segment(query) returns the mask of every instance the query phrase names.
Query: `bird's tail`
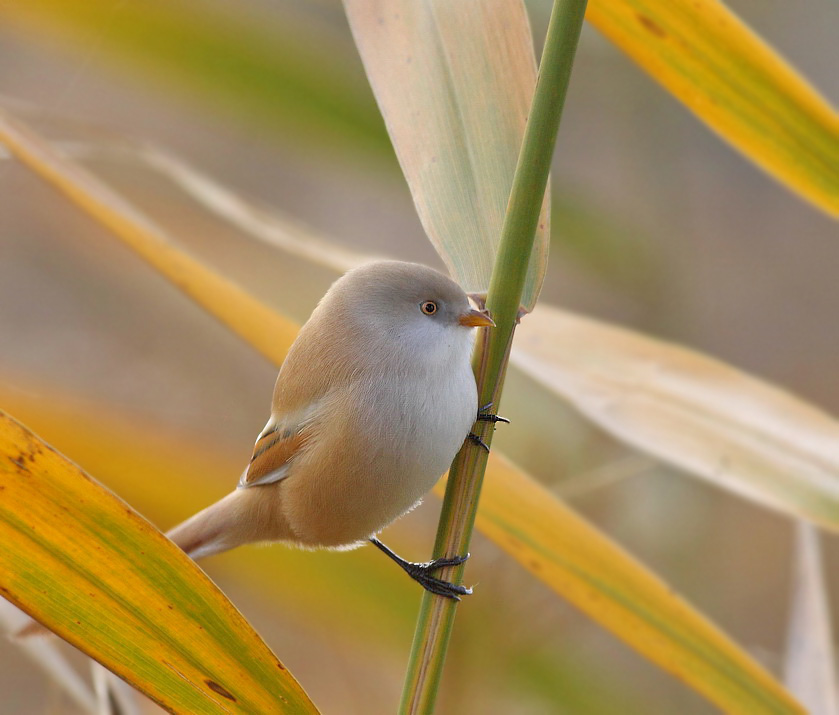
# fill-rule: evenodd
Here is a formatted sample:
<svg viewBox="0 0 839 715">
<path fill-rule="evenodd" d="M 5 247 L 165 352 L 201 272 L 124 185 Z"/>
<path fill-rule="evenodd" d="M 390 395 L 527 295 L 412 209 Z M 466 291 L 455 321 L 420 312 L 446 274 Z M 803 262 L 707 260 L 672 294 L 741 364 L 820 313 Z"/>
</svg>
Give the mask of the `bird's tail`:
<svg viewBox="0 0 839 715">
<path fill-rule="evenodd" d="M 240 510 L 236 508 L 239 500 L 237 490 L 171 529 L 166 535 L 170 539 L 193 559 L 197 559 L 213 555 L 228 550 L 244 543 L 243 539 L 237 538 L 237 514 Z"/>
<path fill-rule="evenodd" d="M 217 554 L 244 544 L 259 541 L 270 541 L 294 539 L 281 512 L 277 484 L 247 488 L 239 488 L 169 531 L 166 535 L 193 559 L 197 559 Z"/>
</svg>

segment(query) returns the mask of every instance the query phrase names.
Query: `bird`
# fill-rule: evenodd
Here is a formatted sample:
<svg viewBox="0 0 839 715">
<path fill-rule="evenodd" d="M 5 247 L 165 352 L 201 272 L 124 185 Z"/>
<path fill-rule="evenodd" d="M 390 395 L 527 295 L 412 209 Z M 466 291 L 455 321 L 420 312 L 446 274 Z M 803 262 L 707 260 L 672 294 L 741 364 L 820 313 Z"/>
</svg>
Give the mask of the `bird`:
<svg viewBox="0 0 839 715">
<path fill-rule="evenodd" d="M 269 420 L 257 438 L 250 461 L 233 492 L 169 531 L 167 536 L 195 560 L 251 542 L 280 542 L 308 549 L 348 550 L 371 542 L 428 591 L 457 601 L 472 589 L 434 577 L 436 569 L 463 563 L 469 555 L 455 555 L 420 563 L 405 560 L 377 539 L 382 529 L 415 507 L 449 466 L 466 439 L 486 447 L 471 431 L 476 420 L 507 421 L 478 406 L 478 395 L 471 362 L 475 328 L 495 327 L 487 311 L 473 308 L 464 290 L 454 280 L 424 265 L 395 261 L 376 261 L 349 271 L 331 285 L 299 333 L 278 373 Z"/>
</svg>

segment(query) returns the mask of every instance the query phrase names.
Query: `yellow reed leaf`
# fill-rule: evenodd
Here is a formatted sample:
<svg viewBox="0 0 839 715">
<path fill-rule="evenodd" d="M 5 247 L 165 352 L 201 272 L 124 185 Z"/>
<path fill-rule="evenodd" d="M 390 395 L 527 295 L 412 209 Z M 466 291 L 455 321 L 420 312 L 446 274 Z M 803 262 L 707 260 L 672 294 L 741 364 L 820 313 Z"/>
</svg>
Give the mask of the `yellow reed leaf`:
<svg viewBox="0 0 839 715">
<path fill-rule="evenodd" d="M 304 691 L 235 608 L 190 559 L 141 516 L 7 414 L 0 411 L 0 594 L 172 712 L 233 713 L 275 712 L 316 713 Z"/>
<path fill-rule="evenodd" d="M 775 178 L 833 216 L 839 216 L 839 114 L 767 44 L 719 0 L 591 0 L 586 18 L 710 127 Z"/>
<path fill-rule="evenodd" d="M 477 528 L 552 589 L 653 662 L 680 679 L 728 713 L 804 713 L 803 709 L 782 686 L 741 648 L 650 571 L 496 451 L 490 457 L 476 521 Z"/>
</svg>

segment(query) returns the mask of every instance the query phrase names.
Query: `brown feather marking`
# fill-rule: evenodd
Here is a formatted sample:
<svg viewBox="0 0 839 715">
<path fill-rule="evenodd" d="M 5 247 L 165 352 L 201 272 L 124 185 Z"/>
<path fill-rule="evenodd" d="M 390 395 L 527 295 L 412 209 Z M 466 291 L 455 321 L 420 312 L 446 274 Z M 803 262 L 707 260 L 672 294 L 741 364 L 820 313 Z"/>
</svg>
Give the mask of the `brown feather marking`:
<svg viewBox="0 0 839 715">
<path fill-rule="evenodd" d="M 284 429 L 281 433 L 278 427 L 261 437 L 257 442 L 254 448 L 254 452 L 244 480 L 245 485 L 253 484 L 270 473 L 280 468 L 293 458 L 305 442 L 305 436 L 302 432 L 291 429 Z"/>
</svg>

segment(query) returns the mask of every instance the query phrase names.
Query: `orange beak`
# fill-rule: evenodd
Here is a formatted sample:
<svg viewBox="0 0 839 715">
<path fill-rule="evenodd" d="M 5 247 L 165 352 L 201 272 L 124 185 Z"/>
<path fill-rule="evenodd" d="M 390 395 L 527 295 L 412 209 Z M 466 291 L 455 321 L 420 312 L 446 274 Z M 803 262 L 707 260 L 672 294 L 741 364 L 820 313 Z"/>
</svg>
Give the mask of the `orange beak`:
<svg viewBox="0 0 839 715">
<path fill-rule="evenodd" d="M 460 325 L 468 327 L 495 327 L 495 324 L 486 311 L 481 311 L 473 309 L 459 316 L 458 321 Z"/>
</svg>

